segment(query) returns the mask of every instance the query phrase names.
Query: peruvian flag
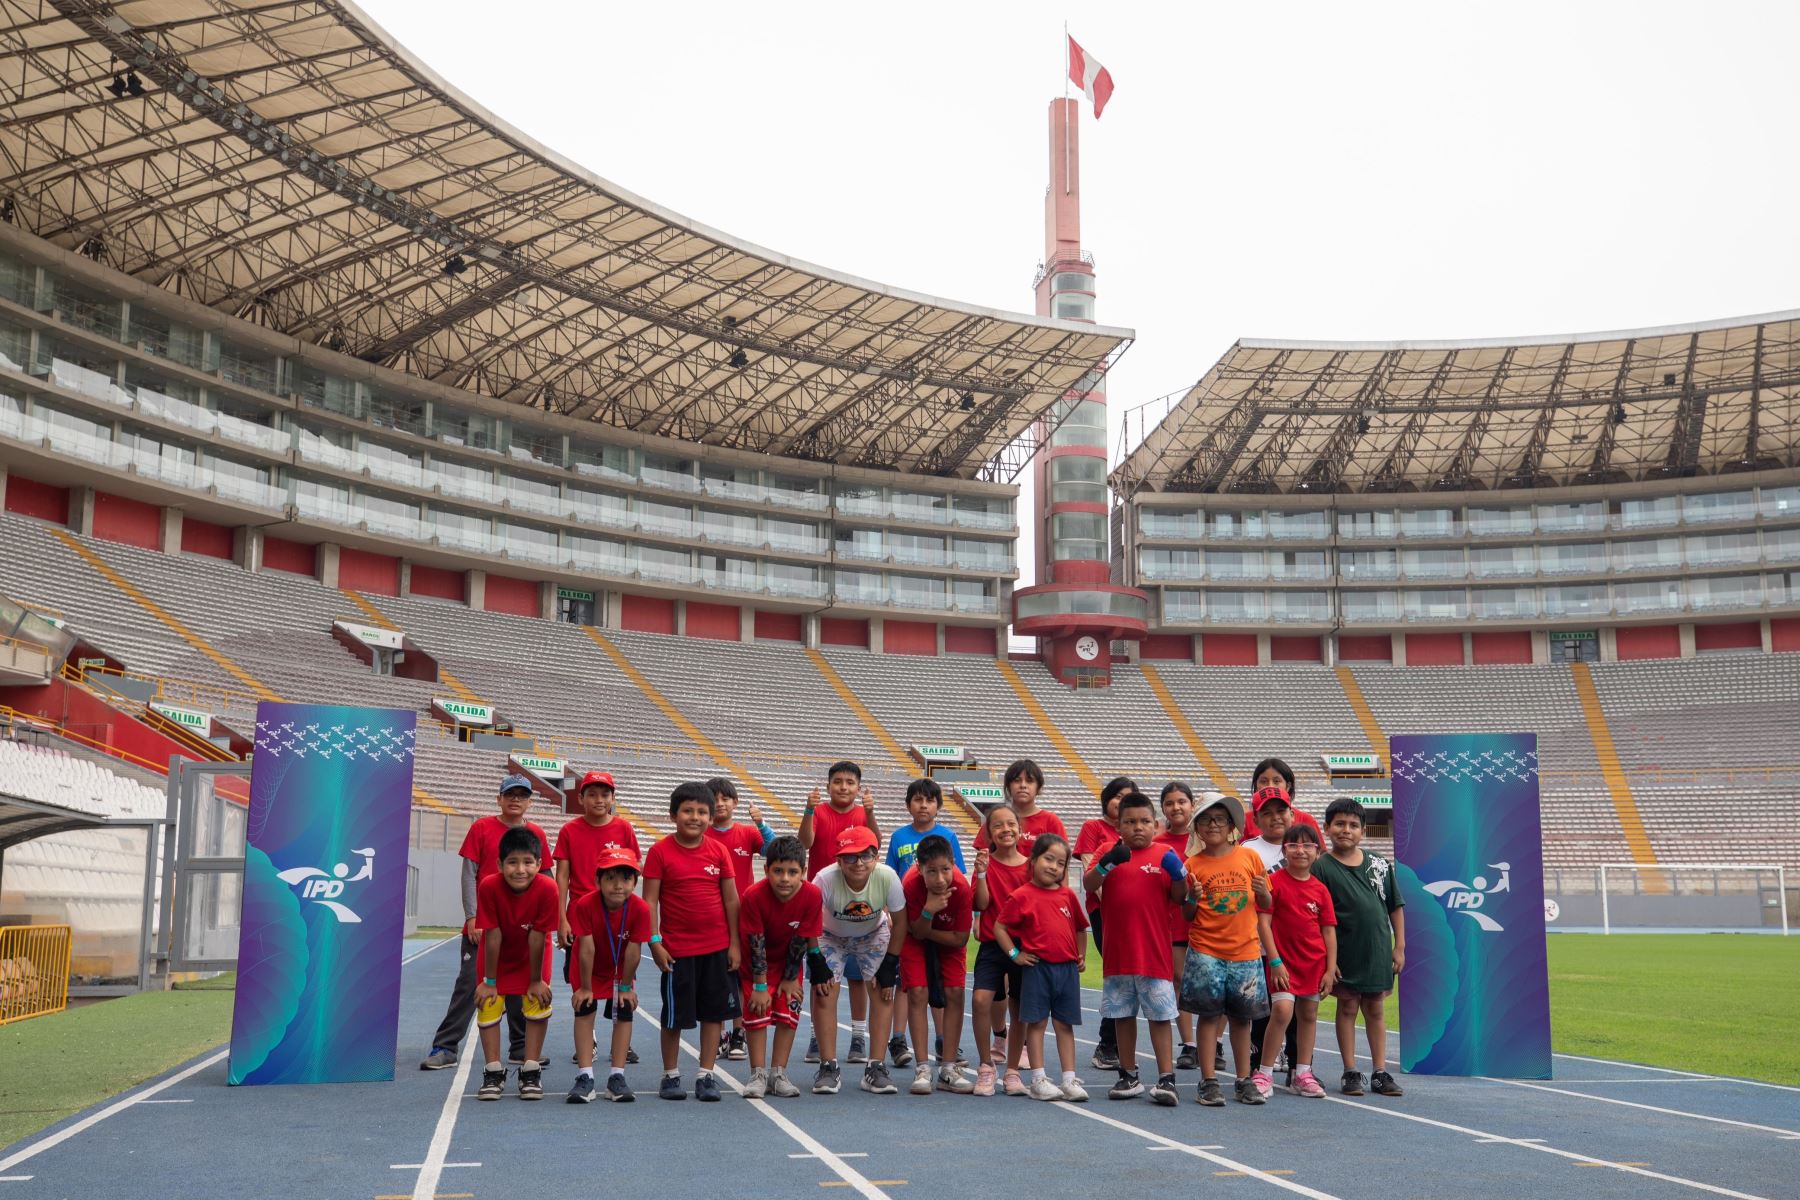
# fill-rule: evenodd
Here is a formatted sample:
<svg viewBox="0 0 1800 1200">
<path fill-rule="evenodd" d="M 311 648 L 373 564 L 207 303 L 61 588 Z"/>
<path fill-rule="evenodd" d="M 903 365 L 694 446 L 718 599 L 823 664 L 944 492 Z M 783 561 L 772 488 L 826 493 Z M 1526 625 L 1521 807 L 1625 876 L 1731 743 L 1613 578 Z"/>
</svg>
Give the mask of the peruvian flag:
<svg viewBox="0 0 1800 1200">
<path fill-rule="evenodd" d="M 1100 117 L 1114 90 L 1114 84 L 1109 72 L 1071 37 L 1067 37 L 1069 61 L 1068 72 L 1071 82 L 1079 86 L 1085 95 L 1092 103 L 1096 120 Z"/>
</svg>

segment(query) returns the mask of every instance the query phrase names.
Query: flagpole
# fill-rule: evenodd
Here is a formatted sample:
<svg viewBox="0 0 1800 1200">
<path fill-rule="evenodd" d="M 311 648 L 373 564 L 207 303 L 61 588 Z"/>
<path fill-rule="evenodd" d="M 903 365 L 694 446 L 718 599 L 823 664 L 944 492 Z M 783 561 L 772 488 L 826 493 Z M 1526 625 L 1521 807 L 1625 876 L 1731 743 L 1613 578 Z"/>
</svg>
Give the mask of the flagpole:
<svg viewBox="0 0 1800 1200">
<path fill-rule="evenodd" d="M 1067 113 L 1067 103 L 1069 99 L 1070 69 L 1070 38 L 1067 21 L 1065 19 L 1062 52 L 1065 111 L 1063 146 L 1065 159 L 1064 168 L 1065 195 L 1070 191 L 1070 176 L 1071 156 L 1069 127 L 1070 123 Z"/>
</svg>

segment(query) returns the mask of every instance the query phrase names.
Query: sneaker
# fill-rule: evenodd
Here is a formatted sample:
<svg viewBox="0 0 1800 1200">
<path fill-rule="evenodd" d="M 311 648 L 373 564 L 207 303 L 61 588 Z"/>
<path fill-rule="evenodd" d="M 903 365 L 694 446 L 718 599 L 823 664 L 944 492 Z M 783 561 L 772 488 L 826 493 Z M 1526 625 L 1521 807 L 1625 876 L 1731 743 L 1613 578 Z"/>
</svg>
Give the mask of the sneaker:
<svg viewBox="0 0 1800 1200">
<path fill-rule="evenodd" d="M 861 1090 L 880 1095 L 890 1095 L 897 1094 L 899 1089 L 891 1080 L 886 1064 L 882 1062 L 870 1062 L 866 1067 L 860 1084 Z"/>
<path fill-rule="evenodd" d="M 1365 1082 L 1364 1077 L 1360 1072 L 1353 1070 L 1347 1070 L 1342 1074 L 1341 1085 L 1341 1090 L 1344 1095 L 1355 1096 L 1363 1095 L 1365 1090 Z"/>
<path fill-rule="evenodd" d="M 1076 1103 L 1085 1103 L 1089 1098 L 1088 1093 L 1080 1080 L 1076 1079 L 1060 1085 L 1061 1097 L 1065 1102 Z"/>
<path fill-rule="evenodd" d="M 1091 1060 L 1091 1064 L 1096 1070 L 1109 1071 L 1115 1071 L 1119 1069 L 1120 1063 L 1116 1047 L 1112 1046 L 1101 1045 L 1096 1048 Z"/>
<path fill-rule="evenodd" d="M 852 1033 L 846 1060 L 851 1063 L 868 1062 L 868 1046 L 866 1034 Z"/>
<path fill-rule="evenodd" d="M 507 1065 L 513 1067 L 522 1067 L 526 1061 L 522 1050 L 509 1051 Z"/>
<path fill-rule="evenodd" d="M 1252 1073 L 1250 1081 L 1259 1095 L 1265 1100 L 1271 1096 L 1274 1090 L 1272 1077 L 1267 1070 L 1260 1069 Z"/>
<path fill-rule="evenodd" d="M 1230 1068 L 1224 1044 L 1219 1042 L 1215 1047 L 1214 1065 L 1216 1071 L 1223 1071 Z"/>
<path fill-rule="evenodd" d="M 1175 1064 L 1177 1070 L 1196 1070 L 1199 1066 L 1197 1047 L 1191 1044 L 1182 1043 Z"/>
<path fill-rule="evenodd" d="M 459 1058 L 458 1054 L 453 1050 L 440 1047 L 433 1047 L 427 1057 L 420 1062 L 420 1069 L 430 1071 L 440 1070 L 457 1065 Z"/>
<path fill-rule="evenodd" d="M 628 1047 L 627 1054 L 627 1065 L 636 1065 L 640 1063 L 640 1058 L 637 1052 L 633 1049 Z"/>
<path fill-rule="evenodd" d="M 995 1094 L 996 1070 L 991 1064 L 983 1063 L 977 1068 L 977 1077 L 973 1087 L 973 1095 L 989 1098 Z"/>
<path fill-rule="evenodd" d="M 1198 1103 L 1204 1106 L 1215 1107 L 1223 1107 L 1224 1101 L 1221 1086 L 1216 1078 L 1204 1078 L 1198 1086 L 1196 1098 Z"/>
<path fill-rule="evenodd" d="M 1323 1098 L 1326 1093 L 1322 1086 L 1311 1071 L 1296 1073 L 1291 1086 L 1294 1094 L 1306 1098 Z"/>
<path fill-rule="evenodd" d="M 1003 1079 L 1002 1088 L 1005 1095 L 1011 1097 L 1022 1097 L 1028 1095 L 1028 1091 L 1018 1071 L 1008 1070 Z"/>
<path fill-rule="evenodd" d="M 993 1040 L 990 1055 L 991 1062 L 996 1067 L 1004 1067 L 1006 1060 L 1006 1050 L 1007 1030 L 1003 1028 L 996 1028 L 992 1033 Z"/>
<path fill-rule="evenodd" d="M 816 1036 L 810 1037 L 807 1049 L 803 1057 L 803 1061 L 807 1063 L 819 1063 L 819 1044 Z"/>
<path fill-rule="evenodd" d="M 741 1030 L 734 1030 L 729 1035 L 727 1042 L 726 1058 L 733 1061 L 741 1061 L 747 1059 L 747 1040 L 746 1033 Z"/>
<path fill-rule="evenodd" d="M 1138 1074 L 1134 1072 L 1121 1072 L 1117 1081 L 1107 1092 L 1108 1100 L 1128 1100 L 1141 1096 L 1145 1089 Z"/>
<path fill-rule="evenodd" d="M 841 1069 L 836 1061 L 822 1062 L 810 1090 L 815 1094 L 838 1094 L 841 1083 Z"/>
<path fill-rule="evenodd" d="M 768 1070 L 764 1068 L 753 1068 L 748 1081 L 742 1091 L 743 1098 L 750 1100 L 762 1099 L 768 1092 Z"/>
<path fill-rule="evenodd" d="M 669 1075 L 665 1073 L 660 1080 L 658 1095 L 660 1099 L 676 1101 L 684 1100 L 687 1096 L 679 1075 Z"/>
<path fill-rule="evenodd" d="M 591 1074 L 578 1074 L 566 1095 L 566 1103 L 572 1104 L 583 1103 L 591 1103 L 596 1097 L 597 1093 L 595 1083 Z"/>
<path fill-rule="evenodd" d="M 1149 1089 L 1149 1098 L 1155 1105 L 1165 1107 L 1178 1107 L 1179 1100 L 1173 1077 L 1160 1079 Z"/>
<path fill-rule="evenodd" d="M 1241 1104 L 1252 1105 L 1261 1105 L 1266 1103 L 1265 1097 L 1252 1078 L 1240 1078 L 1235 1081 L 1234 1091 L 1236 1100 Z"/>
<path fill-rule="evenodd" d="M 1384 1070 L 1374 1071 L 1370 1080 L 1370 1090 L 1376 1094 L 1389 1097 L 1400 1097 L 1404 1095 L 1404 1091 L 1394 1079 L 1390 1073 Z"/>
<path fill-rule="evenodd" d="M 769 1095 L 780 1098 L 795 1098 L 801 1094 L 800 1089 L 787 1076 L 784 1068 L 774 1068 L 770 1073 L 767 1090 Z"/>
<path fill-rule="evenodd" d="M 888 1041 L 888 1052 L 894 1066 L 903 1068 L 914 1064 L 914 1057 L 904 1037 L 894 1036 Z"/>
<path fill-rule="evenodd" d="M 697 1076 L 695 1088 L 695 1099 L 702 1102 L 717 1102 L 721 1100 L 721 1095 L 717 1081 L 712 1072 L 702 1072 Z"/>
<path fill-rule="evenodd" d="M 960 1095 L 973 1094 L 974 1084 L 966 1078 L 963 1069 L 959 1063 L 953 1062 L 940 1065 L 936 1079 L 936 1085 L 938 1090 Z"/>
<path fill-rule="evenodd" d="M 477 1095 L 478 1099 L 484 1101 L 495 1101 L 503 1096 L 506 1070 L 503 1066 L 496 1065 L 484 1068 L 482 1079 Z"/>
<path fill-rule="evenodd" d="M 571 1058 L 571 1065 L 580 1066 L 578 1053 L 572 1053 Z M 593 1040 L 593 1048 L 597 1056 L 599 1045 L 597 1035 Z"/>
<path fill-rule="evenodd" d="M 622 1074 L 616 1075 L 609 1075 L 605 1091 L 607 1099 L 612 1102 L 635 1102 L 635 1095 Z M 677 1091 L 679 1094 L 679 1086 L 677 1082 Z"/>
<path fill-rule="evenodd" d="M 534 1061 L 528 1061 L 520 1070 L 518 1076 L 518 1095 L 521 1100 L 539 1100 L 543 1099 L 542 1067 Z"/>
<path fill-rule="evenodd" d="M 1064 1100 L 1064 1092 L 1062 1087 L 1046 1078 L 1038 1080 L 1031 1084 L 1026 1094 L 1035 1100 L 1050 1102 Z"/>
<path fill-rule="evenodd" d="M 913 1080 L 909 1088 L 910 1095 L 930 1095 L 934 1090 L 934 1086 L 931 1067 L 927 1064 L 920 1064 L 915 1067 Z"/>
</svg>

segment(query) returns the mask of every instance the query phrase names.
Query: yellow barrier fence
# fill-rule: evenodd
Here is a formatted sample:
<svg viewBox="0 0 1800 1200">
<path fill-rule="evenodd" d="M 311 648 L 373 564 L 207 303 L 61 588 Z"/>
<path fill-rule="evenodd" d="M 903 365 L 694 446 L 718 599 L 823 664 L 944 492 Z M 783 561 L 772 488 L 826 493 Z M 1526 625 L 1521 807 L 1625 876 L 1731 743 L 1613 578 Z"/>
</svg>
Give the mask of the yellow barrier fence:
<svg viewBox="0 0 1800 1200">
<path fill-rule="evenodd" d="M 0 926 L 0 1025 L 27 1018 L 62 1011 L 67 1005 L 71 947 L 71 928 L 65 925 Z"/>
</svg>

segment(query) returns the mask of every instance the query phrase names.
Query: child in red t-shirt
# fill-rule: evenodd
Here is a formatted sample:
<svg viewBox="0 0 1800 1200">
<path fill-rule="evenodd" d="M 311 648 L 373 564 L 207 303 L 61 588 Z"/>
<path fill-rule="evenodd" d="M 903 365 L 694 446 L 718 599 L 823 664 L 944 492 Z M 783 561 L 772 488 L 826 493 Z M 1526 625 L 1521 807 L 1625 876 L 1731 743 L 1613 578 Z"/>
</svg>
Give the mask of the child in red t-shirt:
<svg viewBox="0 0 1800 1200">
<path fill-rule="evenodd" d="M 800 1090 L 785 1074 L 807 989 L 803 971 L 822 934 L 823 897 L 819 888 L 805 878 L 806 850 L 796 837 L 773 838 L 766 849 L 764 878 L 747 889 L 740 905 L 741 958 L 744 963 L 742 1006 L 751 1076 L 742 1094 L 747 1099 L 798 1097 Z M 771 1056 L 764 1032 L 773 1024 L 775 1029 Z"/>
<path fill-rule="evenodd" d="M 838 839 L 849 829 L 863 825 L 875 834 L 877 848 L 882 844 L 882 835 L 874 815 L 872 797 L 862 782 L 861 766 L 850 759 L 832 763 L 827 772 L 826 803 L 821 805 L 819 788 L 814 788 L 807 798 L 796 836 L 808 850 L 807 880 L 814 880 L 822 870 L 836 862 Z M 872 981 L 857 978 L 859 969 L 853 961 L 845 981 L 850 1002 L 852 1031 L 846 1062 L 868 1062 L 868 1024 Z M 818 1045 L 816 1034 L 810 1041 L 805 1061 L 818 1062 Z"/>
<path fill-rule="evenodd" d="M 977 849 L 974 864 L 974 907 L 982 913 L 975 933 L 978 945 L 974 967 L 973 1025 L 978 1066 L 974 1095 L 992 1096 L 995 1088 L 995 1063 L 1017 1063 L 1023 1039 L 1018 1017 L 1021 970 L 1001 949 L 994 938 L 998 915 L 1013 892 L 1026 884 L 1029 866 L 1027 857 L 1019 851 L 1020 826 L 1015 812 L 1001 804 L 987 811 L 981 831 L 992 847 Z M 1026 1090 L 1015 1066 L 1006 1076 L 1005 1089 L 1007 1095 L 1024 1095 Z"/>
<path fill-rule="evenodd" d="M 551 878 L 539 874 L 541 836 L 527 828 L 512 828 L 499 837 L 496 849 L 500 869 L 478 884 L 475 926 L 480 935 L 479 973 L 483 976 L 474 993 L 478 1025 L 485 1063 L 478 1099 L 497 1100 L 503 1094 L 506 1071 L 501 1055 L 499 1023 L 504 1015 L 507 997 L 521 997 L 525 1023 L 524 1056 L 517 1080 L 520 1100 L 542 1099 L 542 1064 L 540 1057 L 552 1000 L 548 982 L 551 946 L 547 936 L 557 929 L 558 892 Z"/>
<path fill-rule="evenodd" d="M 1038 800 L 1045 786 L 1045 779 L 1040 766 L 1030 759 L 1020 759 L 1010 764 L 1003 775 L 1003 788 L 1007 806 L 1012 809 L 1020 825 L 1020 845 L 1029 849 L 1038 835 L 1052 833 L 1067 840 L 1066 828 L 1058 814 L 1039 806 Z M 984 831 L 977 833 L 975 845 L 978 850 L 988 845 Z"/>
<path fill-rule="evenodd" d="M 680 1031 L 700 1027 L 696 1100 L 716 1102 L 722 1097 L 713 1074 L 723 1024 L 741 1015 L 738 981 L 734 977 L 740 966 L 739 901 L 731 856 L 722 844 L 704 835 L 713 815 L 713 792 L 702 782 L 687 782 L 675 787 L 668 806 L 675 832 L 654 844 L 645 860 L 644 899 L 652 913 L 651 953 L 661 973 L 662 1014 L 660 1039 L 664 1071 L 658 1098 L 677 1101 L 685 1097 L 679 1073 Z"/>
<path fill-rule="evenodd" d="M 747 894 L 754 880 L 753 869 L 754 858 L 774 839 L 773 831 L 765 824 L 754 801 L 746 809 L 751 823 L 735 823 L 732 819 L 739 797 L 735 784 L 726 777 L 715 777 L 706 782 L 714 797 L 714 815 L 705 835 L 724 844 L 731 853 L 740 900 Z M 722 1057 L 732 1060 L 743 1060 L 747 1053 L 743 1018 L 734 1020 L 721 1050 Z"/>
<path fill-rule="evenodd" d="M 606 1018 L 613 1021 L 609 1074 L 605 1095 L 609 1101 L 630 1102 L 636 1098 L 625 1079 L 636 999 L 634 982 L 641 957 L 641 946 L 652 932 L 649 906 L 634 894 L 639 876 L 638 854 L 628 848 L 616 847 L 602 850 L 596 858 L 596 887 L 572 905 L 568 914 L 575 941 L 575 958 L 573 1003 L 577 1074 L 566 1100 L 571 1103 L 590 1102 L 596 1097 L 592 1068 L 595 1045 L 594 1029 L 598 1005 L 604 1001 Z"/>
<path fill-rule="evenodd" d="M 910 1033 L 919 1052 L 911 1094 L 928 1096 L 935 1089 L 928 1059 L 928 1010 L 938 1018 L 939 1051 L 936 1089 L 966 1095 L 974 1089 L 958 1066 L 967 966 L 967 946 L 973 922 L 973 888 L 956 868 L 950 840 L 935 834 L 921 839 L 914 849 L 914 864 L 903 879 L 908 935 L 900 957 L 900 986 L 909 998 Z"/>
<path fill-rule="evenodd" d="M 1277 956 L 1268 969 L 1271 1012 L 1263 1045 L 1262 1065 L 1252 1075 L 1253 1085 L 1266 1097 L 1272 1093 L 1273 1082 L 1268 1068 L 1291 1020 L 1297 1025 L 1292 1091 L 1301 1097 L 1324 1098 L 1325 1091 L 1314 1076 L 1312 1063 L 1322 982 L 1336 974 L 1337 947 L 1335 910 L 1329 889 L 1310 872 L 1323 847 L 1314 827 L 1296 823 L 1287 829 L 1282 842 L 1285 862 L 1270 878 L 1272 935 Z"/>
<path fill-rule="evenodd" d="M 1121 797 L 1138 792 L 1136 781 L 1121 775 L 1104 784 L 1100 796 L 1103 817 L 1084 821 L 1073 847 L 1073 853 L 1079 861 L 1084 875 L 1094 867 L 1099 858 L 1119 842 L 1119 805 Z M 1100 1022 L 1096 1049 L 1091 1064 L 1098 1070 L 1117 1070 L 1120 1064 L 1114 1019 L 1103 1016 Z M 1104 922 L 1097 893 L 1087 892 L 1086 903 L 1092 939 L 1096 949 L 1104 952 Z"/>
<path fill-rule="evenodd" d="M 629 849 L 635 862 L 642 858 L 635 830 L 627 818 L 616 811 L 614 778 L 609 772 L 589 771 L 581 779 L 575 792 L 582 809 L 580 818 L 565 823 L 557 834 L 553 856 L 555 879 L 560 895 L 560 916 L 557 941 L 564 951 L 563 981 L 575 986 L 574 958 L 575 936 L 570 918 L 575 904 L 594 892 L 598 857 L 607 850 Z M 636 1054 L 628 1050 L 629 1062 L 637 1062 Z M 582 1045 L 576 1045 L 578 1064 Z M 587 1045 L 590 1057 L 594 1048 L 590 1041 Z"/>
<path fill-rule="evenodd" d="M 1157 835 L 1156 842 L 1173 850 L 1185 860 L 1189 856 L 1195 800 L 1192 790 L 1185 782 L 1168 782 L 1161 791 L 1160 804 L 1165 828 Z M 1168 916 L 1172 955 L 1172 986 L 1179 990 L 1185 969 L 1188 946 L 1188 920 L 1180 903 L 1170 905 Z M 1195 1016 L 1184 1010 L 1178 1013 L 1177 1025 L 1180 1041 L 1175 1066 L 1180 1070 L 1191 1070 L 1199 1067 Z"/>
<path fill-rule="evenodd" d="M 1033 1065 L 1029 1095 L 1037 1100 L 1083 1102 L 1089 1097 L 1076 1077 L 1074 1027 L 1081 1023 L 1081 973 L 1085 968 L 1088 921 L 1080 898 L 1066 886 L 1070 849 L 1065 839 L 1055 834 L 1042 834 L 1034 841 L 1029 866 L 1029 884 L 1014 891 L 1001 911 L 994 937 L 1004 953 L 1022 968 L 1019 1011 Z M 1060 1087 L 1046 1078 L 1043 1066 L 1045 1024 L 1054 1025 L 1062 1076 Z"/>
</svg>

